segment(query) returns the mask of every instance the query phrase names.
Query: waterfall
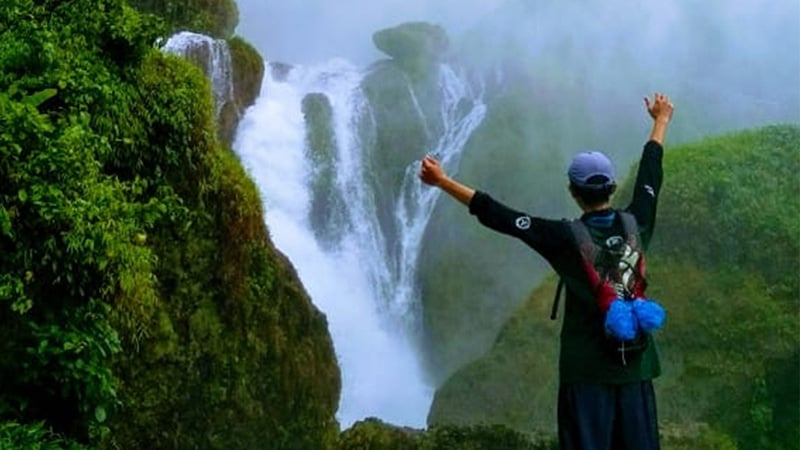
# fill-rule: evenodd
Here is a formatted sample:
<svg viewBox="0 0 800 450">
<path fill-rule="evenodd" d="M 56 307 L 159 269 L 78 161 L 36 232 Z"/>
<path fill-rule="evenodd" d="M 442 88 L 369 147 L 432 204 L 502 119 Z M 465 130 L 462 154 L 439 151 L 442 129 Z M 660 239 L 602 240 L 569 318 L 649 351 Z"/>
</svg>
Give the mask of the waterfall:
<svg viewBox="0 0 800 450">
<path fill-rule="evenodd" d="M 394 282 L 394 298 L 390 304 L 396 316 L 406 318 L 406 323 L 413 328 L 420 326 L 416 321 L 421 317 L 417 310 L 420 306 L 417 279 L 418 258 L 420 253 L 420 246 L 425 229 L 441 191 L 423 185 L 418 179 L 418 164 L 413 164 L 406 168 L 396 212 L 396 217 L 399 224 L 401 242 L 397 278 Z M 439 72 L 439 87 L 442 94 L 440 113 L 444 129 L 435 146 L 428 153 L 439 160 L 446 172 L 453 173 L 457 170 L 462 150 L 468 138 L 485 116 L 486 108 L 481 99 L 483 94 L 473 92 L 471 85 L 467 82 L 448 65 L 441 65 Z M 416 96 L 412 91 L 412 97 L 417 105 Z"/>
<path fill-rule="evenodd" d="M 184 31 L 170 37 L 161 49 L 166 52 L 184 57 L 198 66 L 211 81 L 213 91 L 215 112 L 215 118 L 219 118 L 224 105 L 234 100 L 231 57 L 227 42 L 223 39 L 215 39 L 205 35 Z"/>
<path fill-rule="evenodd" d="M 422 186 L 416 175 L 420 165 L 417 161 L 406 167 L 402 191 L 398 192 L 396 216 L 400 232 L 401 250 L 397 261 L 387 261 L 385 240 L 378 223 L 375 203 L 363 166 L 365 147 L 363 128 L 372 126 L 370 107 L 360 88 L 363 73 L 345 60 L 334 60 L 315 66 L 295 66 L 279 81 L 267 69 L 260 97 L 244 115 L 233 147 L 258 186 L 265 205 L 265 217 L 274 243 L 292 262 L 315 305 L 326 314 L 342 374 L 342 395 L 337 417 L 343 429 L 364 418 L 372 416 L 396 425 L 424 427 L 434 388 L 426 383 L 414 343 L 413 328 L 408 325 L 418 318 L 419 296 L 416 281 L 416 268 L 421 238 L 439 192 L 435 189 Z M 345 219 L 337 235 L 337 246 L 330 247 L 318 242 L 309 219 L 309 208 L 314 193 L 310 188 L 313 165 L 306 150 L 306 126 L 302 108 L 303 97 L 312 93 L 324 93 L 331 105 L 336 147 L 335 161 L 336 175 L 332 186 L 344 200 Z M 449 170 L 455 170 L 461 149 L 469 135 L 483 118 L 485 108 L 480 100 L 450 67 L 441 66 L 440 83 L 444 100 L 441 111 L 444 130 L 431 154 L 436 155 Z"/>
</svg>

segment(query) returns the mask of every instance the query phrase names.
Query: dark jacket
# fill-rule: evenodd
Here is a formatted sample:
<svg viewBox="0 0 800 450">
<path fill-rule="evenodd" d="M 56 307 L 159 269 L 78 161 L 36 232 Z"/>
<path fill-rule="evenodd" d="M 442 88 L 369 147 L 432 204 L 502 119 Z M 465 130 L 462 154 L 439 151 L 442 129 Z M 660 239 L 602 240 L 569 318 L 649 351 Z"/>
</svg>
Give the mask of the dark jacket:
<svg viewBox="0 0 800 450">
<path fill-rule="evenodd" d="M 496 231 L 519 238 L 546 259 L 560 277 L 578 282 L 567 284 L 566 299 L 562 329 L 559 368 L 561 383 L 588 382 L 618 384 L 652 379 L 660 374 L 660 366 L 656 348 L 653 342 L 641 357 L 623 366 L 605 350 L 606 342 L 603 317 L 594 297 L 585 293 L 592 292 L 588 285 L 583 289 L 572 288 L 586 278 L 582 264 L 583 260 L 575 244 L 568 221 L 539 218 L 511 209 L 495 200 L 485 193 L 478 191 L 472 199 L 469 208 L 482 224 Z M 645 250 L 649 244 L 655 224 L 657 200 L 663 177 L 662 164 L 663 148 L 658 142 L 650 141 L 645 144 L 637 173 L 632 201 L 625 210 L 634 215 L 638 225 L 642 246 Z M 599 243 L 610 237 L 623 235 L 622 226 L 613 209 L 584 214 L 581 219 L 587 225 L 594 240 Z"/>
</svg>

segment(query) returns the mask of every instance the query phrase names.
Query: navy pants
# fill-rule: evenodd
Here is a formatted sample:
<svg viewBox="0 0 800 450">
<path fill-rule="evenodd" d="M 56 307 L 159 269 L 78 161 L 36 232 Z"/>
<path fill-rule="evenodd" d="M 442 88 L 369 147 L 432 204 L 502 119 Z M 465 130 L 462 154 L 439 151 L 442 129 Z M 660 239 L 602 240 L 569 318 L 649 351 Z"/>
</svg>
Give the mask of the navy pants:
<svg viewBox="0 0 800 450">
<path fill-rule="evenodd" d="M 559 389 L 558 408 L 558 427 L 560 450 L 660 450 L 655 397 L 651 380 L 629 384 L 617 385 L 589 384 L 562 384 Z"/>
</svg>

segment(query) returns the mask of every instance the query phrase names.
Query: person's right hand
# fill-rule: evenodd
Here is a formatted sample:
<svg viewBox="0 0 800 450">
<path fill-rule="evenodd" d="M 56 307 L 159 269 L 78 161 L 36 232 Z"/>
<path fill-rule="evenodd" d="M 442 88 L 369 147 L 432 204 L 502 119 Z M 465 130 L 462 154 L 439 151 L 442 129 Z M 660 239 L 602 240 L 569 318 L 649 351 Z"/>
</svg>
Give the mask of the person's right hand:
<svg viewBox="0 0 800 450">
<path fill-rule="evenodd" d="M 656 92 L 652 101 L 647 97 L 644 98 L 645 105 L 649 114 L 654 120 L 667 122 L 671 119 L 674 107 L 667 96 Z"/>
<path fill-rule="evenodd" d="M 426 155 L 422 162 L 419 177 L 425 183 L 432 186 L 438 186 L 440 183 L 446 176 L 439 162 L 434 158 L 428 155 Z"/>
</svg>

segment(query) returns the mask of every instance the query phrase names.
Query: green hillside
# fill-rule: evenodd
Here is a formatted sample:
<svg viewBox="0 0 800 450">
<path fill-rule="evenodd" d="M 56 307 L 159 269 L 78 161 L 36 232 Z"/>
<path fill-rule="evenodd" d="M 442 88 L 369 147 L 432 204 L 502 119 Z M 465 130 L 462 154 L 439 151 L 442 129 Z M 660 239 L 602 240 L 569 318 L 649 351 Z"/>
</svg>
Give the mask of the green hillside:
<svg viewBox="0 0 800 450">
<path fill-rule="evenodd" d="M 800 127 L 775 126 L 710 138 L 695 143 L 667 149 L 664 162 L 665 182 L 659 207 L 657 228 L 648 257 L 649 295 L 667 307 L 668 315 L 666 327 L 657 337 L 665 373 L 656 383 L 665 448 L 736 448 L 795 449 L 800 441 L 798 381 L 800 377 L 800 322 L 798 318 L 798 275 L 800 267 L 800 203 L 796 199 L 800 169 Z M 533 292 L 528 302 L 507 322 L 488 354 L 460 370 L 438 390 L 429 417 L 429 424 L 502 423 L 525 433 L 555 431 L 555 397 L 559 324 L 548 320 L 555 282 L 551 278 Z M 630 185 L 625 186 L 616 197 L 621 204 L 629 199 Z"/>
</svg>

